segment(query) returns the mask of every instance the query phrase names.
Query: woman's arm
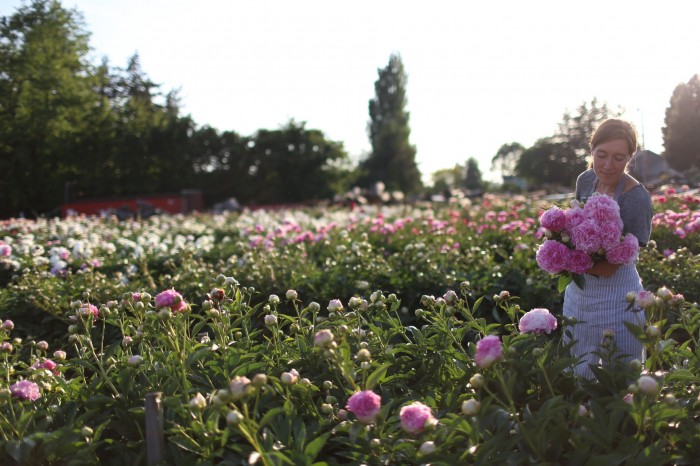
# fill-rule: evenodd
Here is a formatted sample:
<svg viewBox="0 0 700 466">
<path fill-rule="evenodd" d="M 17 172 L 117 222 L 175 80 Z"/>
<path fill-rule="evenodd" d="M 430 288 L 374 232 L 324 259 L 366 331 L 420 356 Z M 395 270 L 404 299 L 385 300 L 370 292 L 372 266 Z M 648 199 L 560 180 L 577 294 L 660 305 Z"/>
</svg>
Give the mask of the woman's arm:
<svg viewBox="0 0 700 466">
<path fill-rule="evenodd" d="M 604 259 L 595 263 L 586 273 L 596 276 L 611 277 L 621 266 L 621 264 L 611 264 Z"/>
</svg>

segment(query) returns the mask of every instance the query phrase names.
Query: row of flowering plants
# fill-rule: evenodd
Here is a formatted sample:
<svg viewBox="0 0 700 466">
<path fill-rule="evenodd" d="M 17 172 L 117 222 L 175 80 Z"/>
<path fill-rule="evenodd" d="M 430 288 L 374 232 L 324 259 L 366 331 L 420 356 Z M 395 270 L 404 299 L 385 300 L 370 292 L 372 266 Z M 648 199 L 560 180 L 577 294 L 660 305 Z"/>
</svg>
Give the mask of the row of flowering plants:
<svg viewBox="0 0 700 466">
<path fill-rule="evenodd" d="M 69 336 L 61 347 L 12 337 L 16 324 L 6 319 L 0 329 L 0 456 L 5 464 L 313 464 L 693 464 L 700 450 L 696 440 L 700 407 L 698 383 L 700 318 L 697 307 L 666 288 L 629 297 L 649 318 L 649 326 L 636 330 L 649 351 L 649 359 L 621 365 L 611 357 L 616 336 L 602 332 L 597 383 L 575 379 L 570 370 L 576 361 L 568 357 L 560 335 L 577 322 L 566 321 L 543 308 L 523 310 L 506 290 L 495 296 L 503 323 L 491 323 L 473 316 L 482 299 L 470 307 L 468 283 L 441 296 L 424 295 L 414 313 L 420 325 L 404 325 L 397 296 L 377 291 L 347 301 L 307 302 L 291 288 L 283 297 L 270 294 L 264 304 L 250 305 L 254 290 L 220 274 L 202 302 L 194 303 L 172 288 L 153 296 L 138 290 L 103 303 L 92 303 L 88 294 L 71 304 L 67 314 Z M 144 401 L 151 393 L 160 396 L 162 433 L 146 435 Z M 117 328 L 122 337 L 106 345 L 108 330 Z M 164 446 L 155 458 L 150 453 L 159 442 Z"/>
<path fill-rule="evenodd" d="M 339 209 L 164 217 L 121 223 L 111 219 L 17 220 L 2 223 L 0 237 L 0 378 L 1 464 L 81 464 L 150 462 L 145 399 L 157 392 L 162 404 L 163 442 L 161 461 L 168 464 L 453 464 L 458 463 L 683 464 L 698 455 L 692 432 L 697 432 L 698 324 L 697 204 L 693 195 L 668 192 L 655 197 L 654 241 L 639 252 L 639 267 L 647 292 L 630 298 L 631 309 L 645 309 L 649 325 L 632 330 L 647 344 L 648 360 L 619 368 L 610 359 L 615 335 L 603 334 L 597 384 L 575 380 L 568 370 L 574 364 L 560 338 L 574 322 L 562 320 L 556 282 L 537 266 L 538 216 L 546 207 L 520 199 L 485 198 L 481 205 L 401 206 L 350 211 Z"/>
</svg>

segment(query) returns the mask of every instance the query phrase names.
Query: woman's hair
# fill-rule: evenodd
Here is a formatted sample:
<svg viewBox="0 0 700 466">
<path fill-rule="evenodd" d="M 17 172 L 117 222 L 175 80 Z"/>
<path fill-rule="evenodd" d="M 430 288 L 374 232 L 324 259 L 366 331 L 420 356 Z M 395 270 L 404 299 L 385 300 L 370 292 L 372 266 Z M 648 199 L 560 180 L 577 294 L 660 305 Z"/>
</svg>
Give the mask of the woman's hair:
<svg viewBox="0 0 700 466">
<path fill-rule="evenodd" d="M 630 157 L 637 149 L 637 133 L 635 127 L 630 123 L 624 120 L 618 119 L 607 119 L 600 124 L 595 131 L 590 140 L 590 147 L 593 151 L 598 145 L 612 140 L 623 139 L 627 142 Z"/>
</svg>

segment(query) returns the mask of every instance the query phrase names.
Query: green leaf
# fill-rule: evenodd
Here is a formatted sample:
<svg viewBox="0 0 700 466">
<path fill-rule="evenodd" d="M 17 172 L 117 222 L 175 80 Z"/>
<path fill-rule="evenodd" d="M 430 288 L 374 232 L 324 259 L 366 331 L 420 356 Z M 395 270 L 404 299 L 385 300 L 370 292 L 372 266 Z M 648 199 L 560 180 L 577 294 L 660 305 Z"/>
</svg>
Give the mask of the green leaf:
<svg viewBox="0 0 700 466">
<path fill-rule="evenodd" d="M 558 282 L 558 289 L 559 293 L 563 292 L 566 288 L 571 282 L 573 278 L 571 274 L 562 274 L 564 275 L 560 275 Z"/>
<path fill-rule="evenodd" d="M 377 368 L 373 373 L 368 376 L 365 386 L 365 390 L 370 390 L 377 384 L 383 381 L 384 378 L 388 369 L 392 364 L 390 363 L 385 363 Z"/>
<path fill-rule="evenodd" d="M 304 449 L 304 455 L 307 463 L 311 463 L 318 455 L 322 449 L 330 435 L 330 431 L 321 435 L 306 445 Z"/>
</svg>

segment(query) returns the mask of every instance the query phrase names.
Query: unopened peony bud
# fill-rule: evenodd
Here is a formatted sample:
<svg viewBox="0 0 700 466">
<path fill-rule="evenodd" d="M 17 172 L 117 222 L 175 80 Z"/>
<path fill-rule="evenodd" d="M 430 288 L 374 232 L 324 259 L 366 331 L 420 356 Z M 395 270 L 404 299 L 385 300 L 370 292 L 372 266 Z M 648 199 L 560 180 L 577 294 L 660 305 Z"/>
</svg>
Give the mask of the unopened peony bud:
<svg viewBox="0 0 700 466">
<path fill-rule="evenodd" d="M 48 343 L 47 342 L 42 340 L 43 341 L 39 341 L 36 345 L 37 349 L 41 351 L 47 351 L 49 347 Z"/>
<path fill-rule="evenodd" d="M 472 399 L 465 400 L 462 404 L 461 409 L 463 414 L 467 416 L 473 416 L 477 414 L 482 406 L 478 400 L 472 398 Z"/>
<path fill-rule="evenodd" d="M 472 387 L 476 389 L 481 388 L 485 383 L 485 378 L 482 374 L 476 373 L 478 374 L 475 374 L 470 378 L 469 382 Z"/>
<path fill-rule="evenodd" d="M 240 412 L 236 410 L 231 410 L 226 416 L 226 420 L 229 425 L 237 425 L 241 422 L 243 421 L 244 417 Z"/>
<path fill-rule="evenodd" d="M 420 448 L 420 452 L 425 455 L 431 454 L 432 453 L 436 450 L 436 446 L 434 442 L 435 441 L 426 441 L 421 444 Z"/>
<path fill-rule="evenodd" d="M 285 296 L 287 300 L 295 300 L 298 298 L 298 294 L 296 290 L 290 289 L 289 291 L 288 289 Z"/>
<path fill-rule="evenodd" d="M 658 392 L 659 388 L 658 382 L 651 376 L 643 375 L 638 379 L 637 384 L 641 393 L 651 396 L 656 394 Z"/>
<path fill-rule="evenodd" d="M 270 327 L 277 326 L 278 322 L 278 320 L 276 316 L 271 314 L 264 316 L 264 322 L 266 326 Z"/>
<path fill-rule="evenodd" d="M 194 410 L 199 411 L 203 410 L 206 406 L 206 400 L 199 392 L 189 401 L 189 405 L 190 409 Z"/>
</svg>

